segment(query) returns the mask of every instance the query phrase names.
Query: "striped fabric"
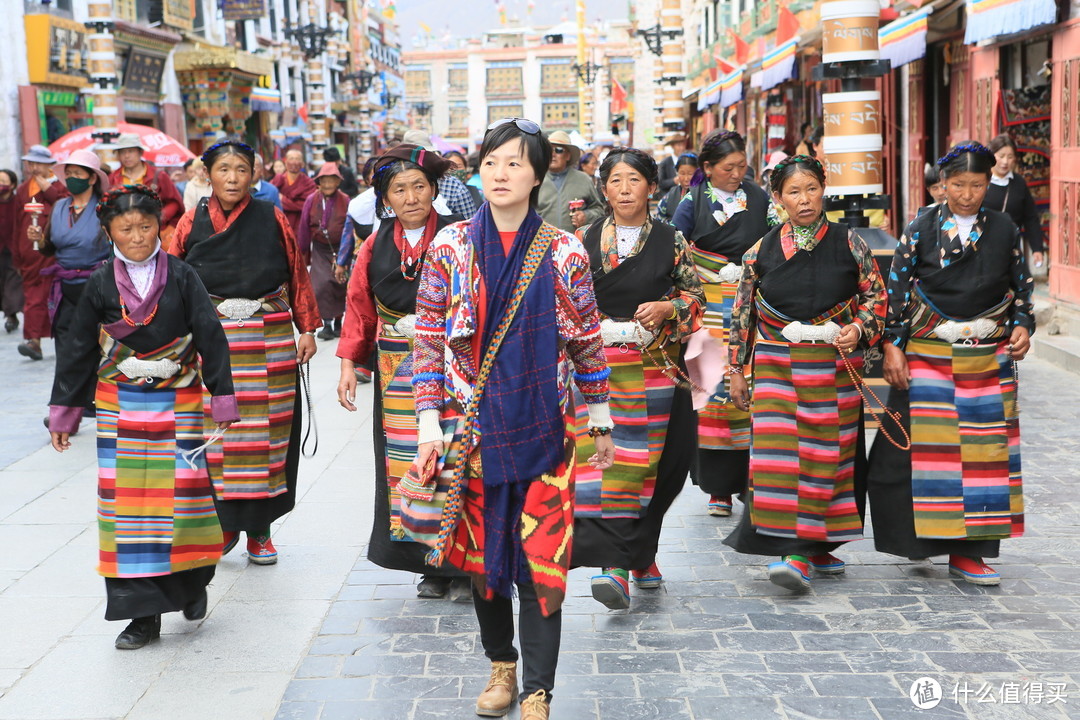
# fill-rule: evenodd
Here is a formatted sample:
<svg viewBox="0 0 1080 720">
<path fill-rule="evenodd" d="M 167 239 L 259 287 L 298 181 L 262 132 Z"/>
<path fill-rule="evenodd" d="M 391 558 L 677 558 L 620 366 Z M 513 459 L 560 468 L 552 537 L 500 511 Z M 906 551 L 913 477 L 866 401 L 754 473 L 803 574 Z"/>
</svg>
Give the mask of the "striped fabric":
<svg viewBox="0 0 1080 720">
<path fill-rule="evenodd" d="M 203 403 L 201 386 L 197 382 L 185 387 L 161 387 L 144 383 L 129 383 L 116 369 L 116 364 L 135 354 L 128 348 L 110 339 L 101 346 L 108 353 L 101 365 L 95 400 L 97 405 L 99 573 L 105 577 L 127 578 L 159 576 L 216 564 L 221 554 L 222 538 L 205 463 L 200 455 L 193 470 L 179 452 L 194 449 L 203 443 Z M 137 355 L 144 360 L 188 358 L 178 378 L 194 370 L 190 335 L 153 353 Z"/>
<path fill-rule="evenodd" d="M 755 344 L 752 425 L 753 436 L 750 467 L 753 496 L 751 521 L 759 534 L 828 542 L 844 542 L 862 538 L 862 522 L 854 496 L 854 472 L 862 402 L 835 347 L 827 344 L 793 343 L 775 339 L 789 320 L 759 301 L 758 337 Z M 845 302 L 807 324 L 819 324 L 848 312 Z M 860 353 L 849 356 L 857 371 L 863 365 Z"/>
<path fill-rule="evenodd" d="M 292 316 L 284 289 L 273 296 L 263 299 L 263 307 L 253 316 L 239 321 L 220 316 L 230 346 L 233 381 L 242 419 L 230 427 L 222 442 L 211 445 L 207 450 L 208 467 L 218 498 L 222 500 L 246 500 L 271 498 L 286 492 L 286 458 L 293 419 L 297 372 Z M 205 430 L 209 435 L 216 428 L 210 408 L 211 396 L 205 393 Z M 211 297 L 217 305 L 221 298 Z"/>
<path fill-rule="evenodd" d="M 692 247 L 691 251 L 706 298 L 706 305 L 701 332 L 707 332 L 713 340 L 724 345 L 723 356 L 727 355 L 726 348 L 731 321 L 731 315 L 738 284 L 720 282 L 719 271 L 730 262 L 723 256 Z M 730 402 L 725 403 L 726 397 L 713 396 L 705 407 L 698 411 L 698 448 L 704 450 L 747 450 L 750 446 L 750 414 L 739 410 Z"/>
<path fill-rule="evenodd" d="M 596 470 L 587 461 L 594 453 L 594 440 L 588 435 L 589 419 L 587 406 L 580 394 L 575 390 L 577 448 L 578 452 L 575 499 L 575 518 L 624 518 L 637 519 L 643 516 L 654 494 L 658 467 L 665 443 L 675 386 L 640 350 L 606 347 L 605 354 L 611 373 L 609 378 L 611 415 L 615 426 L 611 436 L 616 447 L 615 464 L 605 471 Z M 678 361 L 678 348 L 670 345 L 662 349 L 652 349 L 653 356 L 662 364 L 665 354 L 673 364 Z"/>
<path fill-rule="evenodd" d="M 1024 524 L 1019 422 L 1015 409 L 1016 386 L 1007 349 L 1008 339 L 984 341 L 978 344 L 953 344 L 930 337 L 933 326 L 942 319 L 920 301 L 913 316 L 914 335 L 906 345 L 911 378 L 910 394 L 912 454 L 912 490 L 916 535 L 921 538 L 991 540 L 1022 536 Z M 991 314 L 1004 332 L 1008 302 Z"/>
</svg>

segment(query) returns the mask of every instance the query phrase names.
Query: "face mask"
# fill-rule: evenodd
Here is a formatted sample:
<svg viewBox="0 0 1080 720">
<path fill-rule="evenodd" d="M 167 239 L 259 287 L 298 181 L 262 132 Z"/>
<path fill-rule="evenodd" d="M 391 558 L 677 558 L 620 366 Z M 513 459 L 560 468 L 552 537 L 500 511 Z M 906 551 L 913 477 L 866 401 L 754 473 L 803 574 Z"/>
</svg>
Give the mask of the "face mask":
<svg viewBox="0 0 1080 720">
<path fill-rule="evenodd" d="M 70 177 L 66 179 L 66 186 L 69 192 L 73 195 L 78 195 L 87 191 L 90 186 L 90 178 L 82 178 Z"/>
<path fill-rule="evenodd" d="M 464 183 L 469 179 L 469 175 L 467 169 L 459 169 L 457 170 L 452 170 L 449 174 Z"/>
</svg>

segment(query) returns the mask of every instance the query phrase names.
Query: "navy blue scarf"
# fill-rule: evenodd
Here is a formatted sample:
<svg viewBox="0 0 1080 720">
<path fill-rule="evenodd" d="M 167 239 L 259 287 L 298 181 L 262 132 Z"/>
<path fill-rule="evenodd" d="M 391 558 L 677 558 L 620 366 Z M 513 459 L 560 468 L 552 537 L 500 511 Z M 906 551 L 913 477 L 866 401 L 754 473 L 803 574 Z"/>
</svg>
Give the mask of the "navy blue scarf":
<svg viewBox="0 0 1080 720">
<path fill-rule="evenodd" d="M 554 270 L 549 251 L 542 260 L 497 355 L 478 409 L 481 459 L 485 489 L 485 565 L 488 586 L 501 595 L 512 595 L 512 584 L 528 578 L 517 528 L 526 490 L 533 479 L 554 470 L 564 458 L 564 419 L 560 408 L 558 386 L 558 337 Z M 482 358 L 507 310 L 530 244 L 543 222 L 531 209 L 519 229 L 509 252 L 505 253 L 487 202 L 474 217 L 467 231 L 486 290 L 486 311 L 482 337 Z"/>
</svg>

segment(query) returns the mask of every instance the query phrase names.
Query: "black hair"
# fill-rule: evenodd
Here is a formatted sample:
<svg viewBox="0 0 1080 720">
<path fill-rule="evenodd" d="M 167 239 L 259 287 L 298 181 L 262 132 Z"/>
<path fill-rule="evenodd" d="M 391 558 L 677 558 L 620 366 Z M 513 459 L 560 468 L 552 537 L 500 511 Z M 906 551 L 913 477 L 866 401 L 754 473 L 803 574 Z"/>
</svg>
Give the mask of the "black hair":
<svg viewBox="0 0 1080 720">
<path fill-rule="evenodd" d="M 208 173 L 212 170 L 214 163 L 227 155 L 237 155 L 243 157 L 247 162 L 250 169 L 254 172 L 255 152 L 251 147 L 244 143 L 233 140 L 227 140 L 216 144 L 207 149 L 203 154 L 201 158 L 205 166 Z"/>
<path fill-rule="evenodd" d="M 624 147 L 616 147 L 610 151 L 601 165 L 600 170 L 600 177 L 602 185 L 606 186 L 608 179 L 617 164 L 624 163 L 643 176 L 649 185 L 658 184 L 658 168 L 655 159 L 650 155 L 636 148 Z"/>
<path fill-rule="evenodd" d="M 941 182 L 941 176 L 939 168 L 933 164 L 927 164 L 924 173 L 924 181 L 927 188 L 940 182 Z"/>
<path fill-rule="evenodd" d="M 433 192 L 432 199 L 438 196 L 438 184 L 439 176 L 427 171 L 420 165 L 411 161 L 399 159 L 395 159 L 383 165 L 372 175 L 372 186 L 375 191 L 377 216 L 381 217 L 384 213 L 386 206 L 384 200 L 386 194 L 392 181 L 397 175 L 410 170 L 419 170 L 432 187 Z"/>
<path fill-rule="evenodd" d="M 989 178 L 996 160 L 992 151 L 979 143 L 972 141 L 967 141 L 954 146 L 947 154 L 938 160 L 937 164 L 942 180 L 966 172 L 971 172 L 984 175 Z"/>
<path fill-rule="evenodd" d="M 812 122 L 803 122 L 800 126 L 800 136 L 805 136 L 806 132 L 808 128 L 812 127 Z"/>
<path fill-rule="evenodd" d="M 785 182 L 799 172 L 807 172 L 811 174 L 824 186 L 826 178 L 824 167 L 820 161 L 815 158 L 805 155 L 795 155 L 785 159 L 776 165 L 771 172 L 769 178 L 771 189 L 776 193 L 782 193 Z"/>
<path fill-rule="evenodd" d="M 992 153 L 996 153 L 1000 150 L 1006 147 L 1010 147 L 1015 153 L 1017 150 L 1017 146 L 1014 140 L 1007 134 L 1001 134 L 991 139 L 988 144 L 988 148 Z"/>
<path fill-rule="evenodd" d="M 452 150 L 443 154 L 444 159 L 448 159 L 452 156 L 457 156 L 461 161 L 465 168 L 465 169 L 469 169 L 469 164 L 466 157 L 462 152 L 456 150 Z"/>
<path fill-rule="evenodd" d="M 467 158 L 467 164 L 471 172 L 475 174 L 479 172 L 479 151 L 475 151 L 469 154 Z"/>
<path fill-rule="evenodd" d="M 183 166 L 182 166 L 184 170 L 186 170 L 191 167 L 194 161 L 194 158 L 190 158 L 184 162 Z"/>
<path fill-rule="evenodd" d="M 690 166 L 695 168 L 695 169 L 699 167 L 698 156 L 692 153 L 684 153 L 678 157 L 675 163 L 676 172 L 681 166 Z"/>
<path fill-rule="evenodd" d="M 0 169 L 0 173 L 7 175 L 11 181 L 12 186 L 16 186 L 20 183 L 17 175 L 14 170 L 6 169 Z"/>
<path fill-rule="evenodd" d="M 330 146 L 323 150 L 322 154 L 324 161 L 337 163 L 341 161 L 342 158 L 340 153 L 336 147 Z"/>
<path fill-rule="evenodd" d="M 378 158 L 377 156 L 372 156 L 367 159 L 362 168 L 362 176 L 366 184 L 370 185 L 372 178 L 371 176 L 373 168 Z"/>
<path fill-rule="evenodd" d="M 704 140 L 698 154 L 699 163 L 703 167 L 705 163 L 715 164 L 721 161 L 727 156 L 737 152 L 746 153 L 746 147 L 745 140 L 737 132 L 724 130 L 716 130 L 709 134 Z"/>
<path fill-rule="evenodd" d="M 529 133 L 519 128 L 516 122 L 505 122 L 486 132 L 479 154 L 479 162 L 481 166 L 486 156 L 506 143 L 520 139 L 524 145 L 524 153 L 534 171 L 535 177 L 539 182 L 530 194 L 530 207 L 537 207 L 540 188 L 546 176 L 553 153 L 552 145 L 543 132 Z"/>
<path fill-rule="evenodd" d="M 141 185 L 125 185 L 108 191 L 97 204 L 96 213 L 103 228 L 111 230 L 111 222 L 116 218 L 129 212 L 136 211 L 155 218 L 160 226 L 161 222 L 162 204 L 158 195 L 148 187 Z"/>
</svg>

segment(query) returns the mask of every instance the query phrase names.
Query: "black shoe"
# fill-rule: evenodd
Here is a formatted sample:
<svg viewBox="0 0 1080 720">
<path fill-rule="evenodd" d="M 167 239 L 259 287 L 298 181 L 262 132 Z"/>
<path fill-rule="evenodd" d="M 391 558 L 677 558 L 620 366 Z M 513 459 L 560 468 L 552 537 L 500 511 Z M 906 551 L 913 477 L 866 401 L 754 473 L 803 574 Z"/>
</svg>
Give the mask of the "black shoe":
<svg viewBox="0 0 1080 720">
<path fill-rule="evenodd" d="M 206 615 L 208 602 L 207 592 L 204 588 L 198 597 L 187 604 L 183 609 L 183 614 L 186 619 L 190 621 L 203 619 Z"/>
<path fill-rule="evenodd" d="M 336 337 L 341 337 L 342 322 L 342 318 L 339 317 L 334 319 L 332 327 L 332 331 Z"/>
<path fill-rule="evenodd" d="M 160 638 L 160 630 L 161 620 L 160 615 L 156 615 L 134 619 L 116 639 L 115 644 L 116 649 L 129 650 L 140 649 L 152 641 Z"/>
<path fill-rule="evenodd" d="M 451 581 L 448 594 L 449 600 L 456 603 L 471 603 L 473 600 L 472 587 L 472 582 L 470 578 L 453 578 Z"/>
<path fill-rule="evenodd" d="M 329 321 L 324 321 L 324 323 L 317 335 L 317 338 L 321 340 L 332 340 L 336 337 L 333 331 L 332 326 Z"/>
<path fill-rule="evenodd" d="M 448 593 L 451 582 L 451 578 L 432 576 L 425 575 L 417 586 L 417 598 L 431 599 L 442 598 Z"/>
<path fill-rule="evenodd" d="M 37 342 L 26 341 L 18 345 L 17 349 L 20 355 L 26 356 L 32 360 L 39 361 L 43 359 L 43 355 L 39 343 Z"/>
<path fill-rule="evenodd" d="M 10 334 L 19 327 L 19 321 L 16 315 L 9 315 L 6 319 L 4 327 L 6 333 Z"/>
</svg>

